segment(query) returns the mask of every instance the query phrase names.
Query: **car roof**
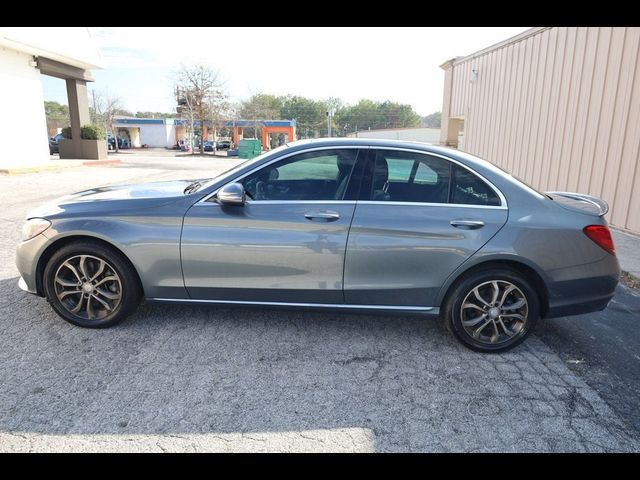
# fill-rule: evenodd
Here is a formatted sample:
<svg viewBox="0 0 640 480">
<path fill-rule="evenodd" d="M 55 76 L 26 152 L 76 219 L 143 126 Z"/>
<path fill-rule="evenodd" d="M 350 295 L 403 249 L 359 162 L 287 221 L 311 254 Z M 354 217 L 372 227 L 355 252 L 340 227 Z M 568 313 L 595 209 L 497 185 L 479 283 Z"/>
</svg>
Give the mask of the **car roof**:
<svg viewBox="0 0 640 480">
<path fill-rule="evenodd" d="M 407 148 L 423 150 L 430 152 L 454 155 L 460 152 L 456 149 L 439 146 L 423 142 L 413 141 L 405 141 L 389 139 L 365 138 L 348 137 L 342 138 L 333 137 L 331 138 L 305 139 L 287 143 L 287 145 L 293 148 L 299 147 L 316 146 L 369 146 L 384 147 Z"/>
<path fill-rule="evenodd" d="M 312 147 L 329 147 L 333 146 L 337 147 L 352 146 L 383 148 L 399 148 L 423 151 L 423 152 L 439 154 L 446 157 L 454 159 L 483 175 L 496 175 L 510 182 L 514 180 L 509 174 L 492 163 L 486 160 L 471 154 L 454 148 L 441 146 L 422 142 L 387 139 L 344 137 L 340 138 L 336 137 L 330 138 L 308 139 L 287 143 L 286 145 L 294 150 L 301 150 Z"/>
</svg>

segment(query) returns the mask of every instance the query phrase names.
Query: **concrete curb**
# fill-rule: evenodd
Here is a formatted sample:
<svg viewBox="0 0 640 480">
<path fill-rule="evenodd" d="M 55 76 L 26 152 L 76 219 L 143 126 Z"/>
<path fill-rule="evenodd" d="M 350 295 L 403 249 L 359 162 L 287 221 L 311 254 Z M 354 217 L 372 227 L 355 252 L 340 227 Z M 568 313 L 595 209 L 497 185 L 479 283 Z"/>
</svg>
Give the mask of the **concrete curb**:
<svg viewBox="0 0 640 480">
<path fill-rule="evenodd" d="M 35 173 L 47 171 L 57 171 L 69 168 L 84 166 L 103 166 L 116 165 L 121 163 L 122 159 L 106 159 L 104 160 L 90 160 L 80 161 L 77 163 L 69 163 L 61 164 L 51 163 L 30 167 L 21 167 L 0 169 L 0 174 L 13 175 Z"/>
<path fill-rule="evenodd" d="M 5 169 L 0 169 L 0 174 L 15 175 L 20 174 L 33 173 L 37 173 L 43 171 L 54 171 L 63 169 L 67 166 L 59 165 L 40 165 L 42 166 L 26 167 L 11 168 Z"/>
<path fill-rule="evenodd" d="M 120 164 L 122 160 L 118 159 L 108 159 L 104 160 L 91 160 L 83 161 L 82 164 L 84 166 L 96 166 L 111 165 Z"/>
</svg>

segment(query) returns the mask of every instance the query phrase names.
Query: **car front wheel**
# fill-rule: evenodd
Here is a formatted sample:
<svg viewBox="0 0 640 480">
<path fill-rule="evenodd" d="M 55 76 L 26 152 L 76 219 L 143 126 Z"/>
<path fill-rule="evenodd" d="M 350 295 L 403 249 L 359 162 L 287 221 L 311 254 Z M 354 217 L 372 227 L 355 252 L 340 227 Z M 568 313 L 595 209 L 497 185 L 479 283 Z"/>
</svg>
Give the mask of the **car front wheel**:
<svg viewBox="0 0 640 480">
<path fill-rule="evenodd" d="M 540 315 L 540 305 L 537 293 L 529 281 L 516 271 L 508 269 L 491 269 L 487 271 L 476 271 L 466 276 L 458 282 L 449 296 L 444 309 L 444 318 L 450 331 L 466 346 L 474 350 L 484 352 L 500 352 L 513 348 L 524 340 L 533 330 Z"/>
<path fill-rule="evenodd" d="M 105 328 L 119 323 L 135 310 L 141 298 L 141 290 L 137 276 L 133 268 L 120 253 L 101 244 L 88 241 L 81 241 L 66 245 L 52 255 L 44 270 L 43 279 L 45 296 L 57 314 L 72 324 L 88 328 Z"/>
</svg>

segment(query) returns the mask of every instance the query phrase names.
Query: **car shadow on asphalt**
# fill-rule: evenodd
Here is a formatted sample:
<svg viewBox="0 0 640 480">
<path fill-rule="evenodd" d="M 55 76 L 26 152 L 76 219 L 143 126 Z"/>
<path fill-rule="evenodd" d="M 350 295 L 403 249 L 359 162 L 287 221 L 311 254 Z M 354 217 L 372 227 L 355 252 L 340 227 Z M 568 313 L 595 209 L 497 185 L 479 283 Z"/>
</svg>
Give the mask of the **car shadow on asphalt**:
<svg viewBox="0 0 640 480">
<path fill-rule="evenodd" d="M 240 309 L 143 303 L 134 316 L 112 329 L 92 330 L 74 327 L 55 315 L 44 299 L 18 292 L 15 278 L 0 281 L 2 315 L 0 342 L 0 434 L 130 438 L 153 436 L 170 442 L 182 437 L 193 449 L 220 450 L 256 449 L 298 450 L 303 444 L 314 450 L 437 451 L 601 451 L 634 448 L 634 441 L 598 396 L 571 373 L 544 344 L 534 337 L 513 351 L 500 355 L 482 355 L 465 349 L 453 339 L 439 321 L 427 318 L 282 310 Z"/>
</svg>

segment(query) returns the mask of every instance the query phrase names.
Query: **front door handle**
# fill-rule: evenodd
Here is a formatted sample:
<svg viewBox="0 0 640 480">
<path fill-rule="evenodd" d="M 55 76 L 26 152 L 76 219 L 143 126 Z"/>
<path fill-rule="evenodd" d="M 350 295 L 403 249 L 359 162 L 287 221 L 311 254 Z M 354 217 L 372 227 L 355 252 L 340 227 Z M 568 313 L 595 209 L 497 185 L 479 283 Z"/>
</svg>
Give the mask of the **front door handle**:
<svg viewBox="0 0 640 480">
<path fill-rule="evenodd" d="M 453 227 L 472 230 L 473 229 L 477 229 L 482 228 L 485 224 L 482 220 L 466 219 L 456 219 L 449 222 Z"/>
<path fill-rule="evenodd" d="M 320 211 L 309 211 L 304 214 L 305 218 L 312 221 L 324 221 L 329 222 L 334 221 L 339 219 L 340 217 L 339 213 L 334 211 L 328 210 L 322 210 Z"/>
</svg>

